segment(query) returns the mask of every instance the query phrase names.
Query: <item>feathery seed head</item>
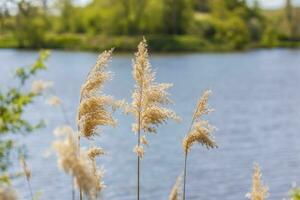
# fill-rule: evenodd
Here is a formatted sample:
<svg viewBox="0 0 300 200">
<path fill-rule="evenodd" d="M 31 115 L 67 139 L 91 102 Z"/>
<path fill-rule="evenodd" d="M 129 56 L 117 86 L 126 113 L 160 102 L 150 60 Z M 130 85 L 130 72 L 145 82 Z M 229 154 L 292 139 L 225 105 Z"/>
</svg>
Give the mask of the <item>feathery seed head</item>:
<svg viewBox="0 0 300 200">
<path fill-rule="evenodd" d="M 214 110 L 208 107 L 208 99 L 211 93 L 212 93 L 211 90 L 206 90 L 203 94 L 202 96 L 198 102 L 197 107 L 194 113 L 193 119 L 196 119 L 201 117 L 202 115 L 207 114 L 208 114 Z"/>
<path fill-rule="evenodd" d="M 107 67 L 112 57 L 112 54 L 114 49 L 109 49 L 111 50 L 106 50 L 98 56 L 96 63 L 93 69 L 92 70 L 93 72 L 98 71 L 100 71 Z"/>
<path fill-rule="evenodd" d="M 147 139 L 145 135 L 141 137 L 141 142 L 140 140 L 141 144 L 147 145 L 148 147 L 149 144 Z"/>
<path fill-rule="evenodd" d="M 51 96 L 47 101 L 46 103 L 49 105 L 54 106 L 62 105 L 61 104 L 62 102 L 60 98 L 56 96 Z"/>
<path fill-rule="evenodd" d="M 199 124 L 196 124 L 192 131 L 184 138 L 183 143 L 184 152 L 187 153 L 188 153 L 193 145 L 193 144 L 198 143 L 199 143 L 204 146 L 208 149 L 217 147 L 217 145 L 213 138 L 212 137 L 211 129 L 202 125 L 200 124 L 202 123 L 197 123 Z"/>
<path fill-rule="evenodd" d="M 249 196 L 250 196 L 251 200 L 265 200 L 268 196 L 268 187 L 262 183 L 261 178 L 261 172 L 258 164 L 256 162 L 254 165 L 254 171 L 252 179 L 252 190 Z"/>
<path fill-rule="evenodd" d="M 211 91 L 210 92 L 209 90 L 204 92 L 202 96 L 198 102 L 196 109 L 193 116 L 192 121 L 191 127 L 188 133 L 184 139 L 183 142 L 183 149 L 186 155 L 188 153 L 193 145 L 193 144 L 198 143 L 204 146 L 209 149 L 218 147 L 212 135 L 215 129 L 214 127 L 210 125 L 208 121 L 201 119 L 202 115 L 210 113 L 213 109 L 208 108 L 208 98 Z"/>
<path fill-rule="evenodd" d="M 88 157 L 92 160 L 95 160 L 96 157 L 102 155 L 106 154 L 105 153 L 103 149 L 98 147 L 94 147 L 90 148 L 87 152 Z"/>
<path fill-rule="evenodd" d="M 138 157 L 143 158 L 144 154 L 144 150 L 143 146 L 139 145 L 141 146 L 137 145 L 136 145 L 133 150 L 133 152 L 135 152 L 136 153 Z"/>
<path fill-rule="evenodd" d="M 58 163 L 63 170 L 74 177 L 77 185 L 85 194 L 91 198 L 93 198 L 96 194 L 98 192 L 99 178 L 94 175 L 94 168 L 88 156 L 87 152 L 80 150 L 78 145 L 78 141 L 74 134 L 66 133 L 64 140 L 58 140 L 54 142 L 53 147 L 57 151 L 58 157 Z"/>
<path fill-rule="evenodd" d="M 132 73 L 136 83 L 134 91 L 132 95 L 132 103 L 128 111 L 133 114 L 137 121 L 132 125 L 132 130 L 136 133 L 140 131 L 155 133 L 157 132 L 157 128 L 160 124 L 165 123 L 169 119 L 178 120 L 178 118 L 173 111 L 161 106 L 171 103 L 169 97 L 169 93 L 166 91 L 173 85 L 164 83 L 160 84 L 155 82 L 155 74 L 152 70 L 149 60 L 149 56 L 147 48 L 147 44 L 145 38 L 138 44 L 138 50 L 133 61 L 133 71 Z M 140 148 L 142 147 L 135 147 L 135 152 L 140 152 L 138 154 L 141 158 L 144 152 Z"/>
<path fill-rule="evenodd" d="M 168 199 L 171 200 L 179 200 L 181 196 L 182 190 L 181 192 L 182 185 L 181 187 L 182 183 L 182 175 L 178 176 L 176 181 L 172 189 Z"/>
<path fill-rule="evenodd" d="M 16 193 L 14 189 L 10 187 L 2 187 L 1 185 L 0 190 L 0 200 L 17 200 L 18 198 Z"/>
<path fill-rule="evenodd" d="M 105 71 L 96 71 L 93 73 L 91 73 L 85 83 L 82 85 L 81 90 L 81 99 L 83 98 L 87 98 L 96 95 L 100 88 L 101 89 L 103 87 L 104 83 L 110 80 L 110 73 Z"/>
<path fill-rule="evenodd" d="M 31 92 L 35 94 L 41 94 L 44 90 L 48 89 L 53 86 L 53 82 L 46 81 L 40 80 L 35 80 L 32 84 L 31 88 Z"/>
<path fill-rule="evenodd" d="M 112 112 L 117 108 L 123 105 L 121 101 L 116 101 L 110 96 L 102 94 L 99 90 L 110 77 L 110 72 L 106 72 L 106 68 L 110 59 L 111 59 L 112 50 L 108 51 L 105 51 L 99 56 L 95 65 L 91 70 L 88 75 L 86 82 L 82 86 L 80 96 L 80 104 L 78 110 L 77 122 L 81 136 L 87 137 L 88 138 L 98 134 L 96 133 L 98 126 L 112 126 L 116 125 L 116 120 L 112 116 Z"/>
</svg>

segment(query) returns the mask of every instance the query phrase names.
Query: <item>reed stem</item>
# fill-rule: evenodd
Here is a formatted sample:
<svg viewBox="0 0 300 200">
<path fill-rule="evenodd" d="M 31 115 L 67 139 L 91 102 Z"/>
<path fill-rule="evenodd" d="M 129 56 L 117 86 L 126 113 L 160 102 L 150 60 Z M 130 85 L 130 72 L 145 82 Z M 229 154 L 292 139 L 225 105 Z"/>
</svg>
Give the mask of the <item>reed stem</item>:
<svg viewBox="0 0 300 200">
<path fill-rule="evenodd" d="M 186 186 L 186 181 L 187 167 L 187 157 L 188 155 L 186 151 L 185 155 L 184 168 L 184 176 L 183 191 L 183 200 L 185 200 L 185 196 Z"/>
<path fill-rule="evenodd" d="M 80 135 L 78 135 L 78 152 L 79 150 L 78 155 L 79 157 L 80 155 Z M 79 187 L 80 199 L 81 200 L 83 199 L 83 196 L 81 187 Z M 79 128 L 78 129 L 79 131 Z"/>
<path fill-rule="evenodd" d="M 137 156 L 138 160 L 137 158 L 137 200 L 141 199 L 140 198 L 140 158 L 141 157 Z M 138 133 L 138 142 L 139 140 L 138 145 L 139 147 L 140 145 L 140 130 Z"/>
<path fill-rule="evenodd" d="M 74 183 L 74 179 L 75 178 L 71 177 L 72 191 L 72 200 L 75 200 L 75 192 Z"/>
<path fill-rule="evenodd" d="M 28 187 L 30 192 L 31 200 L 33 200 L 33 194 L 31 184 L 29 179 L 27 179 L 27 181 Z"/>
<path fill-rule="evenodd" d="M 143 80 L 142 78 L 142 83 L 140 89 L 139 107 L 138 116 L 138 139 L 137 137 L 138 141 L 137 141 L 138 143 L 138 147 L 140 147 L 140 143 L 141 127 L 141 121 L 142 105 L 143 89 Z M 137 155 L 137 200 L 140 200 L 140 157 L 141 156 Z"/>
<path fill-rule="evenodd" d="M 140 157 L 141 156 L 137 155 L 137 200 L 141 199 L 140 198 Z M 141 118 L 140 113 L 139 111 L 138 120 L 138 138 L 137 136 L 138 140 L 138 147 L 140 147 L 140 128 L 141 130 L 140 126 L 141 122 L 140 121 Z"/>
</svg>

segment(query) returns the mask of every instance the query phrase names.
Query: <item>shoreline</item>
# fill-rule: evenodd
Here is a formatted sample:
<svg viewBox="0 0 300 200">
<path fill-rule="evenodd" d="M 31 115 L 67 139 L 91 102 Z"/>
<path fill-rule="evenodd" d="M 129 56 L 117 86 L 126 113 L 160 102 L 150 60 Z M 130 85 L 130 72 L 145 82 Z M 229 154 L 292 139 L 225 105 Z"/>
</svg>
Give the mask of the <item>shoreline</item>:
<svg viewBox="0 0 300 200">
<path fill-rule="evenodd" d="M 64 50 L 77 52 L 81 51 L 90 52 L 97 52 L 112 48 L 121 53 L 128 53 L 136 50 L 136 45 L 143 36 L 108 36 L 100 35 L 92 36 L 84 35 L 66 34 L 64 35 L 49 35 L 39 46 L 27 44 L 21 47 L 18 44 L 17 40 L 11 36 L 0 36 L 0 49 L 38 50 L 41 49 Z M 289 49 L 300 49 L 300 41 L 282 41 L 284 40 L 279 41 L 275 44 L 269 45 L 264 45 L 257 43 L 248 43 L 242 46 L 236 44 L 224 43 L 222 44 L 215 42 L 204 40 L 200 36 L 190 35 L 183 35 L 167 36 L 156 35 L 146 37 L 149 43 L 149 50 L 154 53 L 221 53 L 244 52 L 255 50 L 272 49 L 280 48 Z"/>
</svg>

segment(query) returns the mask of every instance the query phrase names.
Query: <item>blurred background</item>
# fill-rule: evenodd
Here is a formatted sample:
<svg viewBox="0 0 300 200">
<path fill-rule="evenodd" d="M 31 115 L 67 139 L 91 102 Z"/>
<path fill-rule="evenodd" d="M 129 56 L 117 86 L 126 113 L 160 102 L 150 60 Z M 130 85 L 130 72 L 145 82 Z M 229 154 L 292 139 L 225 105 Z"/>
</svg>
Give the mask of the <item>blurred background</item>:
<svg viewBox="0 0 300 200">
<path fill-rule="evenodd" d="M 1 0 L 0 8 L 0 47 L 39 48 L 52 48 L 69 49 L 100 50 L 113 47 L 126 51 L 135 49 L 136 43 L 143 35 L 148 37 L 151 49 L 158 51 L 221 51 L 236 50 L 257 47 L 295 47 L 299 46 L 300 31 L 299 24 L 300 15 L 299 0 L 194 0 Z"/>
<path fill-rule="evenodd" d="M 178 124 L 171 122 L 160 127 L 157 135 L 149 136 L 150 146 L 146 151 L 142 164 L 141 187 L 141 196 L 143 200 L 166 200 L 177 176 L 181 173 L 184 162 L 181 142 L 187 131 L 196 102 L 203 91 L 210 88 L 213 92 L 208 104 L 216 110 L 208 118 L 211 124 L 219 128 L 215 135 L 219 148 L 209 151 L 199 146 L 194 148 L 189 157 L 187 191 L 187 199 L 192 200 L 237 200 L 246 199 L 245 194 L 251 190 L 251 181 L 253 162 L 257 161 L 261 166 L 264 181 L 270 188 L 270 200 L 289 199 L 292 187 L 296 187 L 300 180 L 300 147 L 299 143 L 300 117 L 300 65 L 300 0 L 108 0 L 0 0 L 0 181 L 0 185 L 10 177 L 10 182 L 18 192 L 20 199 L 25 200 L 32 199 L 24 177 L 7 176 L 20 171 L 16 153 L 12 153 L 16 146 L 26 146 L 27 162 L 32 171 L 31 181 L 33 192 L 42 200 L 52 200 L 71 199 L 71 178 L 58 168 L 56 155 L 48 153 L 54 138 L 52 132 L 58 126 L 64 124 L 64 117 L 57 108 L 51 107 L 45 103 L 50 94 L 30 96 L 30 87 L 34 80 L 54 81 L 52 90 L 63 102 L 66 116 L 74 129 L 78 103 L 80 87 L 101 50 L 116 47 L 109 69 L 114 73 L 113 79 L 104 88 L 105 93 L 130 102 L 134 83 L 131 72 L 133 55 L 140 40 L 145 36 L 149 44 L 150 54 L 150 61 L 157 73 L 157 81 L 173 83 L 170 93 L 174 103 L 171 107 L 182 119 L 182 123 Z M 135 200 L 136 190 L 136 157 L 132 151 L 137 138 L 131 131 L 132 118 L 117 112 L 118 126 L 114 129 L 105 127 L 101 136 L 83 144 L 92 143 L 104 148 L 109 153 L 98 160 L 98 165 L 104 167 L 105 171 L 104 181 L 107 186 L 102 194 L 104 200 Z M 51 49 L 50 57 L 46 60 L 38 56 L 39 49 Z M 41 118 L 46 122 L 43 128 L 29 125 L 38 123 Z M 300 193 L 299 189 L 297 193 L 299 199 Z"/>
</svg>

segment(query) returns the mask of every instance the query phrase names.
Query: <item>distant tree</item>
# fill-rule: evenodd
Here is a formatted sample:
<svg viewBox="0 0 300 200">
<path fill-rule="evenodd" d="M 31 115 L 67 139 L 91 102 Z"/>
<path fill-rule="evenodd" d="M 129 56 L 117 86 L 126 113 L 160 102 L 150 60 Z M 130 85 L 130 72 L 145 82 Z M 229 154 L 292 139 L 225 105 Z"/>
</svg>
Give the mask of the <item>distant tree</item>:
<svg viewBox="0 0 300 200">
<path fill-rule="evenodd" d="M 60 23 L 61 24 L 60 31 L 63 32 L 71 32 L 74 30 L 73 23 L 74 18 L 75 14 L 76 14 L 74 9 L 73 2 L 72 0 L 59 0 L 57 3 L 60 13 L 60 18 L 61 16 Z"/>
<path fill-rule="evenodd" d="M 196 11 L 205 12 L 209 12 L 209 0 L 194 0 L 193 3 L 194 8 Z"/>
<path fill-rule="evenodd" d="M 297 27 L 295 23 L 294 16 L 294 11 L 293 7 L 292 2 L 291 0 L 286 0 L 286 9 L 285 7 L 286 13 L 286 17 L 288 24 L 290 31 L 289 29 L 290 35 L 290 37 L 293 38 L 296 36 Z"/>
<path fill-rule="evenodd" d="M 33 47 L 35 48 L 42 47 L 44 42 L 44 38 L 46 31 L 46 24 L 43 17 L 42 18 L 42 13 L 39 7 L 35 5 L 34 5 L 29 1 L 22 0 L 17 3 L 17 14 L 15 17 L 16 21 L 15 30 L 15 35 L 17 39 L 19 47 Z"/>
<path fill-rule="evenodd" d="M 192 13 L 192 4 L 190 0 L 164 0 L 163 9 L 163 23 L 165 28 L 164 32 L 167 34 L 182 34 L 186 32 L 188 26 L 191 21 L 193 16 Z"/>
</svg>

